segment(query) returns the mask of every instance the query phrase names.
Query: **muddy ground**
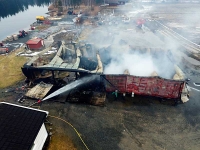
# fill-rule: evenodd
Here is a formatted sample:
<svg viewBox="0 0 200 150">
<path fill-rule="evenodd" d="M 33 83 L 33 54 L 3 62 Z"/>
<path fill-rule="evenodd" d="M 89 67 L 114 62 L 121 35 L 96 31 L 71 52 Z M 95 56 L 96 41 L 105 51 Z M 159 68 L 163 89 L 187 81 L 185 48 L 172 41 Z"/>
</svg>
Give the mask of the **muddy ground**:
<svg viewBox="0 0 200 150">
<path fill-rule="evenodd" d="M 128 94 L 124 99 L 121 95 L 116 101 L 111 94 L 107 95 L 106 103 L 104 107 L 93 106 L 82 103 L 63 103 L 47 101 L 43 102 L 40 106 L 41 109 L 49 111 L 50 115 L 59 117 L 68 121 L 80 132 L 81 136 L 90 150 L 106 150 L 104 149 L 113 150 L 142 150 L 140 149 L 149 150 L 171 149 L 182 150 L 198 150 L 200 145 L 200 101 L 200 92 L 191 89 L 190 96 L 190 101 L 184 104 L 180 104 L 176 106 L 173 106 L 173 101 L 167 100 L 161 102 L 156 98 L 136 96 L 133 98 Z M 53 136 L 63 134 L 68 136 L 72 141 L 76 148 L 82 150 L 86 149 L 72 128 L 68 125 L 59 120 L 49 117 L 48 120 L 54 125 L 47 127 L 52 129 Z M 0 101 L 4 101 L 27 106 L 36 100 L 27 100 L 23 103 L 20 103 L 16 100 L 21 96 L 20 91 L 17 93 L 11 90 L 12 91 L 4 93 L 6 89 L 0 89 Z M 194 81 L 200 83 L 200 76 L 198 70 L 195 70 L 188 68 L 185 72 L 187 76 L 192 79 L 191 86 Z M 7 89 L 15 89 L 22 86 L 23 82 L 20 83 Z M 73 149 L 65 147 L 64 149 Z"/>
</svg>

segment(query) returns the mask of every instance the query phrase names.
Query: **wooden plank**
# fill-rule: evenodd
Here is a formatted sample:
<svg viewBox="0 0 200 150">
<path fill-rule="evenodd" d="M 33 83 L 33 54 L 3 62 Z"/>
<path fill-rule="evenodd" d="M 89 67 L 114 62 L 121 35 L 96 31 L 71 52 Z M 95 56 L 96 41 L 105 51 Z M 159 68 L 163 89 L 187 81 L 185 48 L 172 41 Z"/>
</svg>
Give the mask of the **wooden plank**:
<svg viewBox="0 0 200 150">
<path fill-rule="evenodd" d="M 25 95 L 25 96 L 36 99 L 41 99 L 39 100 L 43 99 L 53 86 L 53 84 L 47 84 L 43 82 L 41 82 L 35 86 L 28 91 Z"/>
</svg>

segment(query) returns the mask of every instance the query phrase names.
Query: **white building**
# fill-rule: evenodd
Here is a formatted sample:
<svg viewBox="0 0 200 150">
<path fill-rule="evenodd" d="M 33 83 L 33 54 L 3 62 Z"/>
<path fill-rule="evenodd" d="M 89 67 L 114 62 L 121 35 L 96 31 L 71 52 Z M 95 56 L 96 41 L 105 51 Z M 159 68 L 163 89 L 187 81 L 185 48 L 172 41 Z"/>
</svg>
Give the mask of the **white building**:
<svg viewBox="0 0 200 150">
<path fill-rule="evenodd" d="M 0 105 L 0 150 L 6 149 L 13 150 L 42 150 L 43 147 L 48 135 L 47 131 L 45 127 L 44 122 L 48 114 L 48 112 L 31 108 L 3 102 L 1 102 Z"/>
</svg>

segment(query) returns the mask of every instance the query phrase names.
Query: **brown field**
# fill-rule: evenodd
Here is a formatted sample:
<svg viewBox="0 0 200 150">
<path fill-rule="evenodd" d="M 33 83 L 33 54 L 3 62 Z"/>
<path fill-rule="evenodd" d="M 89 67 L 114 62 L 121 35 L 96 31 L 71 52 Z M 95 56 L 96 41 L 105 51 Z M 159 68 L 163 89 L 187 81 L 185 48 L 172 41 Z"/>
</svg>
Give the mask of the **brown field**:
<svg viewBox="0 0 200 150">
<path fill-rule="evenodd" d="M 5 55 L 0 56 L 0 88 L 4 88 L 10 86 L 11 86 L 20 81 L 25 79 L 25 78 L 22 72 L 21 73 L 21 68 L 23 65 L 27 60 L 25 57 L 18 57 L 14 54 L 16 53 L 22 50 L 19 50 L 21 49 L 17 50 L 14 52 L 8 54 L 10 55 L 3 56 Z"/>
</svg>

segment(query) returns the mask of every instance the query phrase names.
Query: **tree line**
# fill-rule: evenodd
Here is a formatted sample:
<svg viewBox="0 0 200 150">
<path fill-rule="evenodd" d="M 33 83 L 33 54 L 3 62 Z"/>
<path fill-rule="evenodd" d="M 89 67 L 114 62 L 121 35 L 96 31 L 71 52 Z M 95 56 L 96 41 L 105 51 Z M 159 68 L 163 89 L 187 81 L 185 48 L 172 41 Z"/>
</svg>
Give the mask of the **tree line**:
<svg viewBox="0 0 200 150">
<path fill-rule="evenodd" d="M 56 5 L 56 4 L 61 3 L 63 7 L 64 6 L 68 6 L 71 7 L 69 6 L 73 7 L 81 5 L 79 4 L 84 4 L 85 6 L 89 6 L 97 4 L 101 4 L 105 1 L 103 0 L 51 0 L 52 3 Z"/>
<path fill-rule="evenodd" d="M 22 12 L 28 9 L 29 6 L 42 6 L 49 5 L 51 3 L 56 4 L 60 6 L 66 6 L 73 7 L 80 6 L 80 4 L 84 4 L 86 6 L 91 6 L 96 4 L 100 4 L 104 2 L 104 0 L 0 0 L 0 18 L 5 18 L 16 14 L 20 12 Z"/>
</svg>

